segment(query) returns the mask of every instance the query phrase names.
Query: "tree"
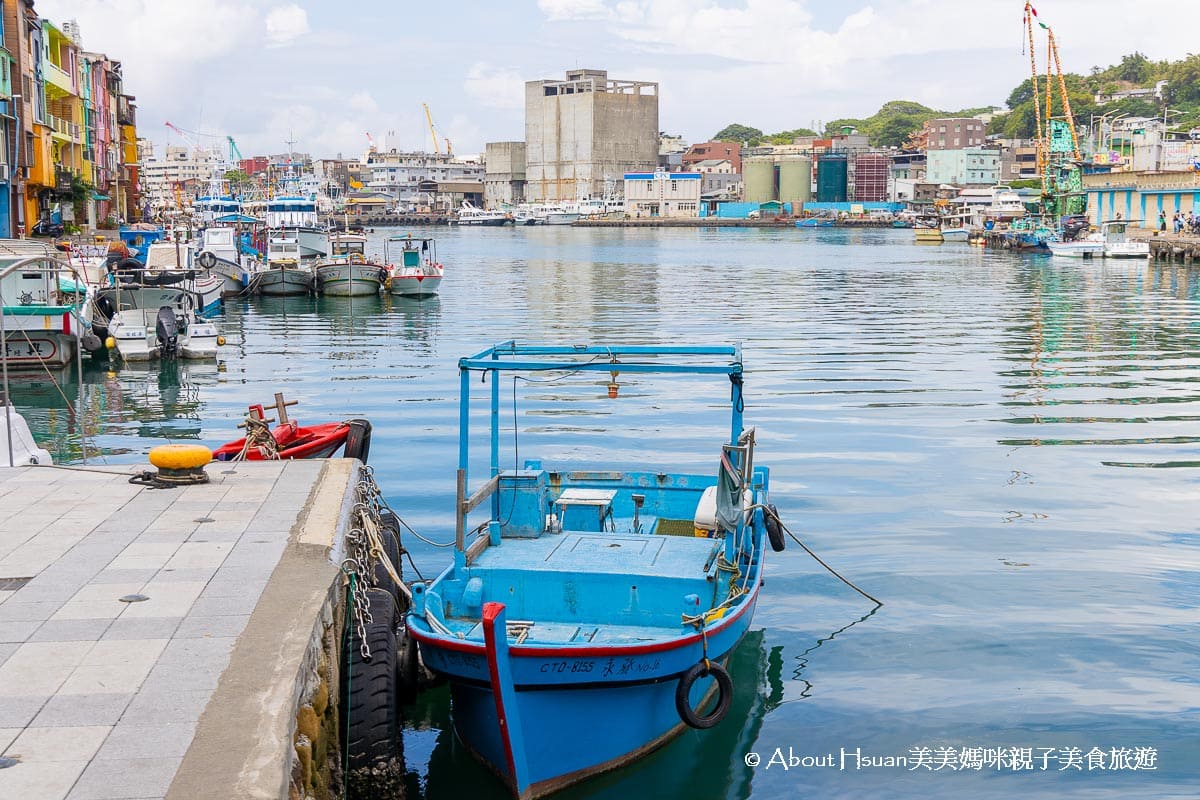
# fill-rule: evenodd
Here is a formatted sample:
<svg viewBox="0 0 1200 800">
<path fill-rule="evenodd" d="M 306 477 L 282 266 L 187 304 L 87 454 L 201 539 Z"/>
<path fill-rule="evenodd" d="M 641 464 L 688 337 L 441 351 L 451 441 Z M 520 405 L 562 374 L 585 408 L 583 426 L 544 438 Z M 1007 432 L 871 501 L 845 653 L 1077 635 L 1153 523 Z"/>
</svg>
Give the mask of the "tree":
<svg viewBox="0 0 1200 800">
<path fill-rule="evenodd" d="M 224 180 L 228 181 L 231 194 L 235 195 L 240 194 L 243 190 L 251 185 L 252 181 L 249 175 L 241 169 L 232 169 L 224 173 Z"/>
<path fill-rule="evenodd" d="M 772 144 L 790 144 L 797 138 L 809 136 L 817 136 L 816 132 L 806 128 L 797 128 L 797 129 L 765 135 L 764 140 Z"/>
<path fill-rule="evenodd" d="M 727 126 L 713 136 L 713 141 L 726 141 L 739 142 L 743 144 L 749 144 L 753 141 L 762 139 L 764 133 L 759 129 L 735 123 Z"/>
<path fill-rule="evenodd" d="M 1123 57 L 1120 63 L 1116 68 L 1116 78 L 1122 80 L 1141 85 L 1152 80 L 1152 64 L 1142 53 L 1134 51 L 1134 53 Z"/>
<path fill-rule="evenodd" d="M 1172 64 L 1165 69 L 1165 76 L 1168 83 L 1165 89 L 1165 97 L 1168 103 L 1174 106 L 1200 104 L 1200 55 L 1189 54 L 1186 58 Z"/>
</svg>

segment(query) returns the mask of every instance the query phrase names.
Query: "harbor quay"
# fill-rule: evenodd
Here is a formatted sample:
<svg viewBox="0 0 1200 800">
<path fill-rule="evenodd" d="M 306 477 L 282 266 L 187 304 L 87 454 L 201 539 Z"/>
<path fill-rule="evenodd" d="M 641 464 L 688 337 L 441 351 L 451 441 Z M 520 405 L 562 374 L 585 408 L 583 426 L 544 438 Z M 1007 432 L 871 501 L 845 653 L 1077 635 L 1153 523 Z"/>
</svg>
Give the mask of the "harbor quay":
<svg viewBox="0 0 1200 800">
<path fill-rule="evenodd" d="M 111 798 L 242 798 L 303 796 L 329 779 L 336 708 L 341 582 L 336 553 L 348 519 L 359 462 L 349 459 L 213 463 L 206 468 L 211 482 L 176 488 L 156 488 L 129 482 L 141 466 L 0 468 L 0 767 L 0 797 L 28 800 L 107 800 Z"/>
</svg>

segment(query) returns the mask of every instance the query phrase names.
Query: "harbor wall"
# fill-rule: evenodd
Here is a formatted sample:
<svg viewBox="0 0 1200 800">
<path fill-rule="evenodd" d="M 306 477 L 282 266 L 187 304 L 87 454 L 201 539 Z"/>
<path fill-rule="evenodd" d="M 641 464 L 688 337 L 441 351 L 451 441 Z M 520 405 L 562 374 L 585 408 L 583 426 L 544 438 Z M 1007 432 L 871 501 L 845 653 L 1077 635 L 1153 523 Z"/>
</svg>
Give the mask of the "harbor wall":
<svg viewBox="0 0 1200 800">
<path fill-rule="evenodd" d="M 312 798 L 327 800 L 341 780 L 338 697 L 345 604 L 340 569 L 341 543 L 348 528 L 360 466 L 354 459 L 329 459 L 290 534 L 288 544 L 231 655 L 230 661 L 201 717 L 190 746 L 166 796 L 168 800 L 188 800 L 199 797 L 244 798 Z"/>
</svg>

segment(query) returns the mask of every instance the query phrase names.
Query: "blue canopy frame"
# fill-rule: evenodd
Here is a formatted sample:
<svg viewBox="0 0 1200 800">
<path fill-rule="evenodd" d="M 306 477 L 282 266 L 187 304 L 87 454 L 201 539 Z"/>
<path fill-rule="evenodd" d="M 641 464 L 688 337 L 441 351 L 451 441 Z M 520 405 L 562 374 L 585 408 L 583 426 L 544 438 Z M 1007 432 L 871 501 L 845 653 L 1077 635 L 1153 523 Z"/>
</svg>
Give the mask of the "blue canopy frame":
<svg viewBox="0 0 1200 800">
<path fill-rule="evenodd" d="M 473 356 L 460 359 L 460 388 L 457 546 L 463 550 L 466 515 L 493 492 L 500 475 L 500 383 L 498 379 L 500 372 L 606 372 L 715 375 L 727 376 L 731 385 L 731 403 L 730 444 L 736 446 L 743 431 L 742 359 L 740 345 L 702 346 L 560 345 L 524 345 L 510 340 L 492 346 Z M 467 496 L 469 459 L 471 372 L 491 373 L 490 481 L 472 496 Z M 704 357 L 706 361 L 687 362 L 679 359 Z M 727 363 L 711 363 L 715 358 L 728 357 Z M 662 356 L 673 360 L 657 361 Z"/>
</svg>

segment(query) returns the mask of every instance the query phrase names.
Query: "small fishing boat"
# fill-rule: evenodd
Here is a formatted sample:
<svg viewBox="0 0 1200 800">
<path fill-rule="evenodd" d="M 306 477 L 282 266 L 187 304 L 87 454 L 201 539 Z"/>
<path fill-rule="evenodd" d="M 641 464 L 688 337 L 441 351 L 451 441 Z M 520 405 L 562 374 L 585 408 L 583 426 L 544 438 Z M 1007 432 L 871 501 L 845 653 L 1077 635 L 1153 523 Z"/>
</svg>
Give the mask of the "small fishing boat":
<svg viewBox="0 0 1200 800">
<path fill-rule="evenodd" d="M 213 460 L 224 461 L 330 458 L 344 446 L 344 457 L 357 458 L 366 463 L 370 446 L 371 426 L 367 420 L 359 419 L 302 426 L 288 417 L 287 408 L 299 402 L 285 400 L 282 393 L 276 393 L 274 405 L 255 404 L 250 405 L 244 422 L 237 426 L 248 430 L 245 437 L 227 443 L 213 450 Z M 278 414 L 278 424 L 272 429 L 269 424 L 276 421 L 266 417 L 269 408 Z"/>
<path fill-rule="evenodd" d="M 799 220 L 794 224 L 798 228 L 822 228 L 835 226 L 835 221 L 832 217 L 822 216 L 814 216 Z"/>
<path fill-rule="evenodd" d="M 766 542 L 778 551 L 784 546 L 778 518 L 767 504 L 768 469 L 754 465 L 754 431 L 743 429 L 742 362 L 737 347 L 523 346 L 508 341 L 461 361 L 460 440 L 454 562 L 430 584 L 414 584 L 406 631 L 417 642 L 424 665 L 449 680 L 455 732 L 467 748 L 499 776 L 517 798 L 536 798 L 642 758 L 688 728 L 705 729 L 719 724 L 730 708 L 734 680 L 725 665 L 749 628 L 761 588 Z M 707 475 L 579 469 L 527 460 L 520 469 L 502 469 L 499 445 L 501 373 L 571 376 L 577 372 L 611 375 L 607 395 L 617 397 L 620 373 L 719 376 L 730 392 L 730 440 L 712 453 L 715 471 Z M 468 479 L 470 390 L 480 372 L 492 388 L 489 479 L 472 492 Z M 479 525 L 468 517 L 476 507 L 488 511 Z"/>
<path fill-rule="evenodd" d="M 922 244 L 939 244 L 944 241 L 944 237 L 940 228 L 935 224 L 921 224 L 919 221 L 914 228 L 914 234 L 915 242 Z"/>
<path fill-rule="evenodd" d="M 330 234 L 330 256 L 314 265 L 316 290 L 324 294 L 332 296 L 376 296 L 390 275 L 387 265 L 368 258 L 365 254 L 366 235 L 346 232 Z"/>
<path fill-rule="evenodd" d="M 80 337 L 86 335 L 82 307 L 85 301 L 82 275 L 63 258 L 64 254 L 44 242 L 36 240 L 0 240 L 0 357 L 7 369 L 60 367 L 70 363 L 79 351 Z M 75 275 L 75 281 L 60 283 L 60 273 Z"/>
<path fill-rule="evenodd" d="M 221 311 L 225 277 L 196 263 L 195 256 L 196 251 L 194 242 L 165 241 L 148 244 L 144 261 L 145 267 L 137 272 L 136 280 L 145 283 L 151 283 L 159 279 L 168 279 L 181 273 L 187 273 L 189 288 L 198 298 L 197 313 L 201 316 L 213 316 Z"/>
<path fill-rule="evenodd" d="M 1144 259 L 1149 257 L 1150 253 L 1149 243 L 1145 241 L 1136 241 L 1128 239 L 1128 229 L 1131 224 L 1142 220 L 1114 220 L 1101 223 L 1101 235 L 1103 239 L 1103 254 L 1105 258 L 1122 259 Z"/>
<path fill-rule="evenodd" d="M 391 237 L 385 243 L 386 260 L 393 265 L 387 282 L 388 292 L 395 296 L 424 297 L 438 294 L 444 271 L 443 265 L 437 261 L 435 244 L 433 238 L 414 238 L 410 235 L 403 237 Z"/>
<path fill-rule="evenodd" d="M 256 292 L 266 296 L 291 296 L 309 294 L 314 290 L 315 277 L 311 268 L 301 258 L 301 246 L 295 233 L 286 231 L 273 231 L 268 235 L 267 250 L 267 263 L 257 275 L 252 288 Z"/>
<path fill-rule="evenodd" d="M 243 294 L 261 268 L 261 261 L 243 250 L 238 231 L 233 225 L 219 223 L 233 215 L 227 215 L 203 230 L 197 248 L 196 265 L 222 278 L 221 293 L 223 297 L 235 296 Z M 246 219 L 252 224 L 255 219 L 238 214 L 236 218 L 242 225 Z"/>
<path fill-rule="evenodd" d="M 107 335 L 106 346 L 127 361 L 144 361 L 175 358 L 196 359 L 216 358 L 219 345 L 224 343 L 215 323 L 200 316 L 198 295 L 187 287 L 164 282 L 160 284 L 144 283 L 121 284 L 98 291 L 93 313 L 95 329 L 104 330 Z"/>
</svg>

